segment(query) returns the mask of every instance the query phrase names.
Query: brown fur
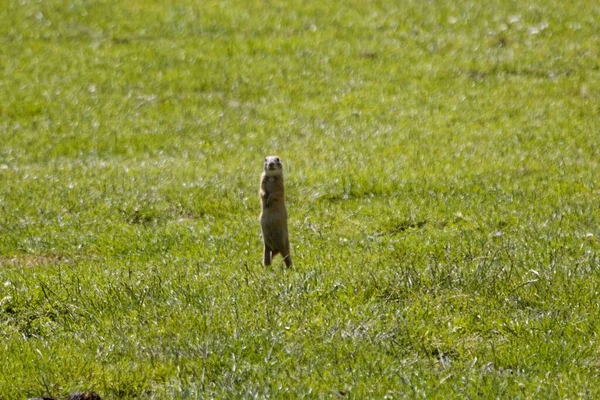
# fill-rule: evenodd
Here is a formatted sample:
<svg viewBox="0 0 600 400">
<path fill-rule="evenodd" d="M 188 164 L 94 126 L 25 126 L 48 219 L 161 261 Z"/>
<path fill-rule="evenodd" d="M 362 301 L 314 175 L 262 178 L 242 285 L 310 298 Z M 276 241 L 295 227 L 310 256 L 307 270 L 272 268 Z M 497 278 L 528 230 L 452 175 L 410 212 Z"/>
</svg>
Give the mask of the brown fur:
<svg viewBox="0 0 600 400">
<path fill-rule="evenodd" d="M 289 243 L 287 221 L 287 212 L 285 204 L 283 171 L 281 161 L 278 156 L 269 156 L 265 158 L 264 171 L 261 176 L 260 186 L 261 212 L 260 219 L 264 243 L 263 262 L 265 266 L 271 265 L 273 256 L 281 253 L 287 267 L 291 267 L 292 263 Z"/>
</svg>

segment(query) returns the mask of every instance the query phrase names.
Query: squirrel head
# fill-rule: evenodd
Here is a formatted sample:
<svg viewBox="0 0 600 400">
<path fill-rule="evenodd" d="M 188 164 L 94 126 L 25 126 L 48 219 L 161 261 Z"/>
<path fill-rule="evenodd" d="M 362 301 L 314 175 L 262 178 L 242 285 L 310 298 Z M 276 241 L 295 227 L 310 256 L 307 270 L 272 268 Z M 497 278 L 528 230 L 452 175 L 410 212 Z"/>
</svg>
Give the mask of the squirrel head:
<svg viewBox="0 0 600 400">
<path fill-rule="evenodd" d="M 267 156 L 264 160 L 264 169 L 265 175 L 270 176 L 278 176 L 283 174 L 281 159 L 277 156 Z"/>
</svg>

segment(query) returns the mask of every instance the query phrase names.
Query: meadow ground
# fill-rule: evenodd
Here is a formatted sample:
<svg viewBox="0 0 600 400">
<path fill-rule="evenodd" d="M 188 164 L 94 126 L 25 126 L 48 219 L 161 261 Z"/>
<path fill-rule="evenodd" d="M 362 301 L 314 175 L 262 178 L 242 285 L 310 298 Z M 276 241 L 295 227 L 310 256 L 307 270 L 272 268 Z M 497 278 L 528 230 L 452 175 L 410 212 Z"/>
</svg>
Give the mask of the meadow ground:
<svg viewBox="0 0 600 400">
<path fill-rule="evenodd" d="M 600 189 L 598 185 L 600 109 L 600 4 L 592 1 L 300 1 L 0 0 L 0 400 L 21 399 L 31 396 L 64 396 L 76 390 L 94 390 L 104 398 L 479 398 L 600 398 Z M 261 266 L 258 185 L 264 155 L 277 154 L 285 161 L 290 232 L 295 268 L 286 271 L 279 257 L 272 269 Z"/>
</svg>

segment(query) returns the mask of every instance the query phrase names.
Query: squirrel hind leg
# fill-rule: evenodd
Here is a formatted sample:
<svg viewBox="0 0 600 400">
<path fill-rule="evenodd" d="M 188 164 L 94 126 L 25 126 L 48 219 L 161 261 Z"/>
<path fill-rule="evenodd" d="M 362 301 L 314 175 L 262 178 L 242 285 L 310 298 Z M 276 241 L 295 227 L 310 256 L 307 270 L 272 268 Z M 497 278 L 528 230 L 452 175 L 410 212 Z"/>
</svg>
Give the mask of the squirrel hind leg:
<svg viewBox="0 0 600 400">
<path fill-rule="evenodd" d="M 265 267 L 271 265 L 273 255 L 272 253 L 272 249 L 266 245 L 264 246 L 263 259 L 263 263 Z"/>
<path fill-rule="evenodd" d="M 290 246 L 289 241 L 286 236 L 286 239 L 284 243 L 284 248 L 282 252 L 282 256 L 283 256 L 285 263 L 288 268 L 292 266 L 292 261 L 290 253 Z"/>
<path fill-rule="evenodd" d="M 292 266 L 292 260 L 290 255 L 288 252 L 288 254 L 283 256 L 284 260 L 285 263 L 287 268 L 293 267 Z"/>
</svg>

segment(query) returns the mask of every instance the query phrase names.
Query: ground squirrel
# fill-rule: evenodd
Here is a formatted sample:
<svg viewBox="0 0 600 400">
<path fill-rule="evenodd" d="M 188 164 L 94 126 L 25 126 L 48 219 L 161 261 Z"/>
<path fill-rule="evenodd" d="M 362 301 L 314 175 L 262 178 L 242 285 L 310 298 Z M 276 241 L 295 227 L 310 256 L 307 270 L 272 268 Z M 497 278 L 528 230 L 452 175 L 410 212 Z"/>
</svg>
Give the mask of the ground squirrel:
<svg viewBox="0 0 600 400">
<path fill-rule="evenodd" d="M 264 258 L 263 262 L 265 266 L 270 266 L 273 257 L 280 252 L 288 268 L 292 265 L 288 236 L 287 217 L 287 213 L 284 196 L 284 184 L 282 164 L 280 158 L 276 156 L 267 156 L 264 161 L 264 171 L 261 176 L 260 186 L 261 212 L 260 219 L 264 243 Z"/>
</svg>

